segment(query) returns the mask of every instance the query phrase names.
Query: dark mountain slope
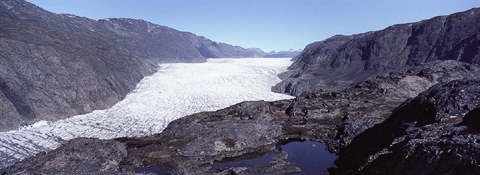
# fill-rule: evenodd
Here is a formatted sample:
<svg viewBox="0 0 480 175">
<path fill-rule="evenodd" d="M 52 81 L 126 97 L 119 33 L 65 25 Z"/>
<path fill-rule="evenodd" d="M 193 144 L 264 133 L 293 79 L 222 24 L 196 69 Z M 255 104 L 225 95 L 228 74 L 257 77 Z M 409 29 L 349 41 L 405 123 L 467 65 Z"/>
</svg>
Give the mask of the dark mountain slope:
<svg viewBox="0 0 480 175">
<path fill-rule="evenodd" d="M 182 32 L 141 20 L 127 19 L 107 19 L 98 21 L 72 15 L 51 13 L 23 0 L 2 0 L 0 6 L 0 131 L 12 129 L 24 124 L 29 124 L 39 120 L 55 120 L 89 112 L 93 110 L 108 108 L 126 96 L 144 76 L 150 75 L 155 72 L 158 63 L 171 62 L 203 62 L 206 58 L 229 57 L 252 57 L 256 56 L 254 52 L 242 48 L 220 43 L 186 32 Z"/>
<path fill-rule="evenodd" d="M 2 8 L 0 15 L 9 18 L 26 20 L 42 27 L 57 30 L 100 38 L 107 40 L 127 49 L 142 58 L 148 58 L 158 62 L 195 62 L 204 61 L 204 58 L 237 57 L 255 57 L 256 55 L 253 51 L 226 44 L 214 42 L 201 36 L 197 36 L 188 32 L 183 32 L 164 26 L 162 26 L 141 20 L 121 18 L 119 19 L 112 18 L 98 21 L 86 18 L 68 14 L 55 14 L 44 10 L 32 4 L 22 0 L 6 0 L 0 4 Z"/>
<path fill-rule="evenodd" d="M 337 169 L 332 169 L 330 174 L 479 174 L 480 167 L 478 163 L 480 146 L 477 141 L 480 137 L 478 124 L 480 115 L 479 86 L 480 80 L 460 80 L 436 85 L 412 99 L 408 100 L 394 110 L 392 115 L 382 123 L 375 126 L 359 135 L 346 147 L 339 152 L 340 157 L 336 161 Z"/>
<path fill-rule="evenodd" d="M 146 21 L 140 20 L 122 18 L 118 19 L 111 19 L 99 20 L 99 22 L 111 32 L 117 34 L 110 38 L 117 43 L 116 44 L 126 48 L 134 54 L 142 58 L 146 58 L 158 62 L 201 62 L 205 61 L 205 58 L 224 58 L 247 57 L 257 57 L 257 55 L 252 51 L 236 46 L 232 46 L 227 44 L 214 42 L 204 37 L 187 32 L 183 32 L 167 27 L 154 24 Z"/>
<path fill-rule="evenodd" d="M 137 57 L 129 53 L 124 49 L 104 40 L 88 36 L 68 33 L 61 31 L 43 28 L 21 20 L 1 18 L 0 43 L 0 90 L 5 98 L 1 98 L 2 104 L 9 104 L 2 107 L 0 123 L 2 130 L 10 129 L 22 124 L 28 124 L 39 119 L 46 120 L 54 120 L 109 107 L 125 97 L 144 76 L 152 74 L 155 70 L 156 64 Z"/>
<path fill-rule="evenodd" d="M 304 91 L 343 89 L 348 86 L 359 82 L 403 67 L 416 66 L 422 63 L 438 60 L 457 60 L 469 63 L 480 64 L 480 8 L 478 8 L 446 16 L 441 16 L 415 23 L 394 25 L 380 31 L 372 32 L 349 36 L 337 36 L 308 45 L 300 55 L 294 58 L 295 62 L 281 77 L 284 81 L 272 88 L 275 92 L 284 92 L 297 95 Z"/>
</svg>

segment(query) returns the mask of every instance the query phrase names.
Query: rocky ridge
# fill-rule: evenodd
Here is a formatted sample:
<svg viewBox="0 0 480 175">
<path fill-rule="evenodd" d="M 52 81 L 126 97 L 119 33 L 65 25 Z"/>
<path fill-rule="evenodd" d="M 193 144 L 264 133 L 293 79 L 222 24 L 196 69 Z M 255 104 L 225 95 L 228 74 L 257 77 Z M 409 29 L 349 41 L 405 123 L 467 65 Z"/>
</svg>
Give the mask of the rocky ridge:
<svg viewBox="0 0 480 175">
<path fill-rule="evenodd" d="M 348 36 L 339 35 L 308 45 L 299 56 L 294 58 L 295 62 L 288 70 L 280 76 L 283 81 L 271 89 L 276 92 L 287 93 L 297 96 L 305 91 L 330 90 L 344 89 L 357 83 L 404 67 L 416 66 L 420 64 L 437 60 L 454 60 L 476 64 L 480 63 L 479 54 L 480 8 L 475 8 L 470 10 L 453 14 L 448 16 L 441 16 L 415 23 L 399 24 L 388 27 L 384 30 Z"/>
<path fill-rule="evenodd" d="M 172 62 L 203 62 L 207 58 L 232 57 L 256 57 L 255 53 L 246 49 L 212 41 L 194 34 L 180 31 L 141 20 L 129 19 L 114 19 L 94 20 L 67 14 L 53 14 L 23 0 L 5 0 L 0 3 L 0 102 L 0 131 L 5 131 L 40 120 L 55 120 L 90 112 L 94 110 L 108 108 L 125 97 L 142 78 L 155 72 L 159 63 Z"/>
<path fill-rule="evenodd" d="M 330 170 L 331 174 L 477 174 L 480 169 L 478 153 L 480 146 L 476 141 L 480 138 L 478 124 L 480 115 L 479 108 L 479 92 L 480 80 L 461 80 L 436 85 L 418 96 L 405 102 L 394 110 L 392 115 L 382 123 L 371 128 L 356 137 L 351 144 L 340 151 L 336 164 L 338 168 Z"/>
</svg>

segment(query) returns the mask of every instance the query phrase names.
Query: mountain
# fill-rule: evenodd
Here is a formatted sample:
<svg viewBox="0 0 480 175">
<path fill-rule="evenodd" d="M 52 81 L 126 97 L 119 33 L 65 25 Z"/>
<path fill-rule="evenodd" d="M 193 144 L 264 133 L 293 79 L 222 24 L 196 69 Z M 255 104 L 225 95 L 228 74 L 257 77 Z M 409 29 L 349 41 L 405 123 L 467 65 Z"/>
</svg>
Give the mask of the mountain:
<svg viewBox="0 0 480 175">
<path fill-rule="evenodd" d="M 23 0 L 1 0 L 0 5 L 0 110 L 0 131 L 4 131 L 40 120 L 55 120 L 89 112 L 94 110 L 108 108 L 126 96 L 142 78 L 155 72 L 159 63 L 176 62 L 203 62 L 208 58 L 231 57 L 257 57 L 255 53 L 246 49 L 212 41 L 206 38 L 189 33 L 180 31 L 141 20 L 120 18 L 114 19 L 94 20 L 67 14 L 54 14 Z"/>
<path fill-rule="evenodd" d="M 296 50 L 291 49 L 289 50 L 282 51 L 276 52 L 277 51 L 266 52 L 262 50 L 259 48 L 249 48 L 248 50 L 254 51 L 256 54 L 265 58 L 289 58 L 294 57 L 298 55 L 302 52 L 302 49 Z"/>
<path fill-rule="evenodd" d="M 294 95 L 298 95 L 305 91 L 334 90 L 342 89 L 373 77 L 405 67 L 410 67 L 437 60 L 455 60 L 476 64 L 480 63 L 480 8 L 475 8 L 470 10 L 446 16 L 435 17 L 431 19 L 413 23 L 393 25 L 383 30 L 348 36 L 339 35 L 307 45 L 302 53 L 293 59 L 295 61 L 286 73 L 282 73 L 281 77 L 284 81 L 271 88 L 276 92 L 288 93 Z"/>
</svg>

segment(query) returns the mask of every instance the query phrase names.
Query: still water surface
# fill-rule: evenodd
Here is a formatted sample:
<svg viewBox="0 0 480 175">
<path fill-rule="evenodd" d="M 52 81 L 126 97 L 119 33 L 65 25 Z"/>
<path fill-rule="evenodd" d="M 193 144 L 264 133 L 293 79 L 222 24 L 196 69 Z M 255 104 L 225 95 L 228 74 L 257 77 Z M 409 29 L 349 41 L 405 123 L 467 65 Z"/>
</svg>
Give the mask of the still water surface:
<svg viewBox="0 0 480 175">
<path fill-rule="evenodd" d="M 301 173 L 291 173 L 300 175 L 307 174 L 323 174 L 329 167 L 333 167 L 335 165 L 333 163 L 338 156 L 334 154 L 329 153 L 325 148 L 325 144 L 318 142 L 306 140 L 307 141 L 298 141 L 290 142 L 286 144 L 282 145 L 277 149 L 270 152 L 260 157 L 237 161 L 227 162 L 224 163 L 218 162 L 206 166 L 210 166 L 213 168 L 211 170 L 221 169 L 225 169 L 231 167 L 246 167 L 258 165 L 263 165 L 268 163 L 276 155 L 281 151 L 284 151 L 288 153 L 287 161 L 298 167 L 300 167 L 302 171 Z M 173 169 L 173 168 L 157 166 L 150 166 L 152 167 L 140 168 L 135 169 L 135 172 L 143 172 L 147 171 L 153 172 L 159 174 L 165 174 Z"/>
</svg>

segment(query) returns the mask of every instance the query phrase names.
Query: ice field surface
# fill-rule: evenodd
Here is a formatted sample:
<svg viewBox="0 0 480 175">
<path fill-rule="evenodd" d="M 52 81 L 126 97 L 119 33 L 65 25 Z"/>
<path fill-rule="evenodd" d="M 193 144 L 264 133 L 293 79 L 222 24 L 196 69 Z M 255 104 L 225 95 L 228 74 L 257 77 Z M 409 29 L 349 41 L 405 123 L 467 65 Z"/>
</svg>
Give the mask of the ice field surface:
<svg viewBox="0 0 480 175">
<path fill-rule="evenodd" d="M 294 98 L 288 95 L 270 92 L 270 88 L 281 81 L 276 75 L 285 71 L 292 63 L 289 58 L 251 58 L 237 59 L 223 58 L 221 59 L 209 59 L 204 63 L 183 63 L 161 64 L 156 73 L 141 80 L 137 87 L 122 100 L 112 107 L 104 110 L 97 110 L 90 113 L 52 122 L 48 121 L 41 121 L 29 126 L 6 132 L 0 132 L 0 168 L 8 166 L 19 160 L 32 156 L 41 151 L 48 151 L 56 148 L 70 139 L 82 137 L 90 137 L 104 139 L 111 139 L 121 137 L 138 137 L 160 133 L 171 121 L 184 116 L 203 111 L 213 111 L 224 108 L 243 101 L 250 101 L 261 100 L 270 101 Z"/>
</svg>

